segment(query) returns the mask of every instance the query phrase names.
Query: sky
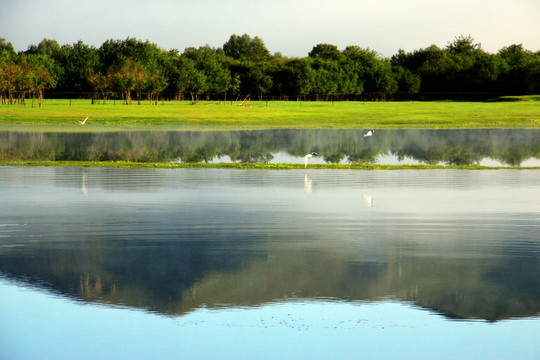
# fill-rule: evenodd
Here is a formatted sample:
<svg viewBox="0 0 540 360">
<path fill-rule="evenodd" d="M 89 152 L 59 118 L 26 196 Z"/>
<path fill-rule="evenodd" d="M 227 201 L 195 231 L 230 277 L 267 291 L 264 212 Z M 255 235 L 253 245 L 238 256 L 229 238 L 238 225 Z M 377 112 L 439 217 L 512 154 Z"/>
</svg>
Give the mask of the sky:
<svg viewBox="0 0 540 360">
<path fill-rule="evenodd" d="M 540 0 L 324 0 L 130 0 L 79 0 L 0 0 L 0 37 L 12 43 L 16 51 L 22 51 L 46 38 L 57 40 L 60 45 L 75 43 L 80 40 L 86 44 L 98 47 L 107 40 L 131 37 L 154 43 L 164 50 L 176 49 L 182 52 L 188 47 L 208 46 L 215 48 L 222 47 L 232 34 L 256 36 L 262 39 L 272 54 L 278 52 L 288 57 L 305 57 L 315 45 L 323 43 L 335 45 L 341 50 L 350 45 L 371 49 L 386 57 L 390 57 L 402 49 L 408 52 L 434 45 L 444 48 L 458 36 L 471 36 L 486 52 L 495 53 L 505 46 L 521 43 L 526 50 L 540 51 Z"/>
</svg>

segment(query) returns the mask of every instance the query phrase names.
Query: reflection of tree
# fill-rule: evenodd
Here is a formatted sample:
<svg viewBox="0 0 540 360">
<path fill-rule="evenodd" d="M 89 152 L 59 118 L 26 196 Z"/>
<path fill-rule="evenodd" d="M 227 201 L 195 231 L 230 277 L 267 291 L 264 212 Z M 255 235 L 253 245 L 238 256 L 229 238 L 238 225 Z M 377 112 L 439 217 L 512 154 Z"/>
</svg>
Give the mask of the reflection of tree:
<svg viewBox="0 0 540 360">
<path fill-rule="evenodd" d="M 378 154 L 373 151 L 365 150 L 360 152 L 354 153 L 348 156 L 348 158 L 349 162 L 354 163 L 375 163 Z"/>
<path fill-rule="evenodd" d="M 119 242 L 112 245 L 106 241 L 83 248 L 36 244 L 32 250 L 40 253 L 39 257 L 29 256 L 30 251 L 20 252 L 12 248 L 1 249 L 3 260 L 0 264 L 1 274 L 53 289 L 67 295 L 85 300 L 118 304 L 154 310 L 167 314 L 181 314 L 201 306 L 218 306 L 224 304 L 255 306 L 289 297 L 312 298 L 330 298 L 352 300 L 374 300 L 390 296 L 395 299 L 412 302 L 425 308 L 430 308 L 451 318 L 485 319 L 493 321 L 519 316 L 535 316 L 540 310 L 540 283 L 538 278 L 539 262 L 534 256 L 523 254 L 518 261 L 514 258 L 470 259 L 433 259 L 390 252 L 376 261 L 371 258 L 351 260 L 327 251 L 304 251 L 300 249 L 287 249 L 287 251 L 255 249 L 260 238 L 252 238 L 251 251 L 243 250 L 242 240 L 237 241 L 232 237 L 221 245 L 227 247 L 227 257 L 223 255 L 212 241 L 183 241 L 160 239 L 159 246 L 133 246 Z"/>
<path fill-rule="evenodd" d="M 517 166 L 521 164 L 525 160 L 529 157 L 528 154 L 524 153 L 518 148 L 509 146 L 505 146 L 504 148 L 499 151 L 498 160 L 509 165 Z"/>
<path fill-rule="evenodd" d="M 354 130 L 288 130 L 209 132 L 125 132 L 103 133 L 34 133 L 0 132 L 0 160 L 99 160 L 104 161 L 123 160 L 141 162 L 168 162 L 172 161 L 193 162 L 207 162 L 227 156 L 234 162 L 270 162 L 276 152 L 285 152 L 300 158 L 310 151 L 317 151 L 326 162 L 338 163 L 346 159 L 350 162 L 374 163 L 379 155 L 392 154 L 399 159 L 410 158 L 428 164 L 443 163 L 453 165 L 477 164 L 482 158 L 490 158 L 509 165 L 517 165 L 529 158 L 540 158 L 540 134 L 539 130 L 523 129 L 508 130 L 504 129 L 472 130 L 378 130 L 376 136 L 368 140 L 362 139 L 362 131 Z"/>
<path fill-rule="evenodd" d="M 273 155 L 269 153 L 268 154 L 252 153 L 242 153 L 237 156 L 233 157 L 230 159 L 236 162 L 247 163 L 264 163 L 269 162 L 273 159 Z"/>
<path fill-rule="evenodd" d="M 194 287 L 195 282 L 211 273 L 218 271 L 228 271 L 241 266 L 245 256 L 220 256 L 220 254 L 209 254 L 205 245 L 201 243 L 186 241 L 180 246 L 171 246 L 174 240 L 167 246 L 150 248 L 146 247 L 94 245 L 92 249 L 83 249 L 74 247 L 53 249 L 49 247 L 34 249 L 43 252 L 38 259 L 22 254 L 12 253 L 0 266 L 0 274 L 37 284 L 46 281 L 49 287 L 64 294 L 89 301 L 105 302 L 152 309 L 166 313 L 174 312 L 175 303 L 183 301 L 182 296 Z M 253 261 L 260 255 L 254 254 Z M 232 249 L 235 245 L 230 243 Z"/>
<path fill-rule="evenodd" d="M 339 152 L 333 152 L 335 153 L 329 152 L 325 152 L 324 156 L 323 157 L 324 161 L 328 163 L 332 163 L 336 164 L 342 162 L 340 161 L 344 158 L 344 154 Z"/>
<path fill-rule="evenodd" d="M 468 148 L 460 148 L 453 151 L 446 156 L 446 162 L 450 165 L 462 165 L 473 164 L 478 163 L 482 158 L 473 153 L 472 149 Z"/>
</svg>

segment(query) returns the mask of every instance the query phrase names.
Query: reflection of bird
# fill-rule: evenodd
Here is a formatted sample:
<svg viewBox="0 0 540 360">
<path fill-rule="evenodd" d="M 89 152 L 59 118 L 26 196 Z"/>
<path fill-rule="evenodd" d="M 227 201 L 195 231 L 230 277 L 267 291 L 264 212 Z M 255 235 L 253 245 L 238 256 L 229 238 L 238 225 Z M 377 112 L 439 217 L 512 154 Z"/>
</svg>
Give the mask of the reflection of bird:
<svg viewBox="0 0 540 360">
<path fill-rule="evenodd" d="M 307 177 L 307 174 L 305 174 L 304 183 L 304 189 L 306 193 L 312 193 L 312 180 Z"/>
<path fill-rule="evenodd" d="M 79 121 L 81 125 L 85 125 L 86 121 L 88 120 L 89 116 L 87 116 L 83 121 Z"/>
<path fill-rule="evenodd" d="M 83 173 L 82 178 L 81 191 L 86 195 L 88 195 L 87 179 L 87 175 Z"/>
<path fill-rule="evenodd" d="M 364 133 L 364 137 L 369 137 L 373 135 L 374 134 L 374 130 L 369 130 L 365 135 Z"/>
<path fill-rule="evenodd" d="M 304 156 L 305 166 L 306 167 L 307 167 L 308 159 L 312 157 L 313 156 L 317 156 L 319 155 L 315 152 L 311 152 L 313 153 L 310 153 Z"/>
<path fill-rule="evenodd" d="M 372 207 L 373 207 L 373 200 L 372 196 L 368 194 L 364 194 L 364 202 L 367 206 Z"/>
</svg>

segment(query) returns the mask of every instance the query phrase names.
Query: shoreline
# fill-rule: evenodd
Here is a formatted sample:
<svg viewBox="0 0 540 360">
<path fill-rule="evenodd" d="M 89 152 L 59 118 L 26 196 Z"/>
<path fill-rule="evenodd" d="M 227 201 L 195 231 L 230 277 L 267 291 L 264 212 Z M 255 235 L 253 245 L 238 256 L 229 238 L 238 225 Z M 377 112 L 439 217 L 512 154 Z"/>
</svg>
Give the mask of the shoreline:
<svg viewBox="0 0 540 360">
<path fill-rule="evenodd" d="M 540 167 L 493 166 L 465 165 L 434 165 L 414 164 L 392 165 L 384 165 L 360 163 L 352 164 L 313 164 L 306 167 L 302 164 L 276 163 L 217 163 L 213 164 L 205 163 L 170 163 L 148 162 L 112 161 L 4 161 L 0 161 L 0 167 L 29 166 L 54 167 L 87 167 L 110 168 L 121 168 L 126 169 L 139 168 L 162 169 L 241 169 L 264 170 L 327 170 L 331 169 L 344 170 L 426 170 L 443 169 L 466 170 L 540 170 Z"/>
</svg>

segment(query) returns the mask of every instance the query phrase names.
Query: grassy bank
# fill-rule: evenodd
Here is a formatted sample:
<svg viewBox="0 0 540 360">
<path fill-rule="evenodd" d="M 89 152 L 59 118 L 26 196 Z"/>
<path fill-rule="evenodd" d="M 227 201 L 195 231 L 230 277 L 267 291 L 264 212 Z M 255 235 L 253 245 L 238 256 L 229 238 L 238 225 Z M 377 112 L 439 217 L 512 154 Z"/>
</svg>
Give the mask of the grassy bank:
<svg viewBox="0 0 540 360">
<path fill-rule="evenodd" d="M 12 162 L 4 161 L 0 161 L 0 166 L 59 166 L 82 167 L 101 167 L 124 168 L 147 168 L 164 169 L 187 168 L 205 168 L 238 169 L 282 170 L 295 169 L 305 169 L 304 164 L 264 163 L 219 163 L 215 164 L 201 163 L 150 163 L 119 161 L 16 161 Z M 344 170 L 348 169 L 355 170 L 402 170 L 407 169 L 418 170 L 441 169 L 488 170 L 510 169 L 529 170 L 533 169 L 538 170 L 540 167 L 490 167 L 474 165 L 413 165 L 409 164 L 403 165 L 381 165 L 373 164 L 357 163 L 355 164 L 317 164 L 309 165 L 306 169 L 340 169 Z"/>
<path fill-rule="evenodd" d="M 46 100 L 42 108 L 32 108 L 29 103 L 25 106 L 17 105 L 0 105 L 0 130 L 80 131 L 135 130 L 235 130 L 245 129 L 316 128 L 362 129 L 373 128 L 489 128 L 540 127 L 540 102 L 537 97 L 515 97 L 510 101 L 476 102 L 308 102 L 295 101 L 252 102 L 247 106 L 239 106 L 237 102 L 220 103 L 216 102 L 200 102 L 194 105 L 186 101 L 177 101 L 165 102 L 154 105 L 144 102 L 139 105 L 123 105 L 118 101 L 109 101 L 105 104 L 93 104 L 88 100 Z M 78 121 L 83 119 L 89 115 L 89 120 L 85 126 L 79 125 Z"/>
</svg>

